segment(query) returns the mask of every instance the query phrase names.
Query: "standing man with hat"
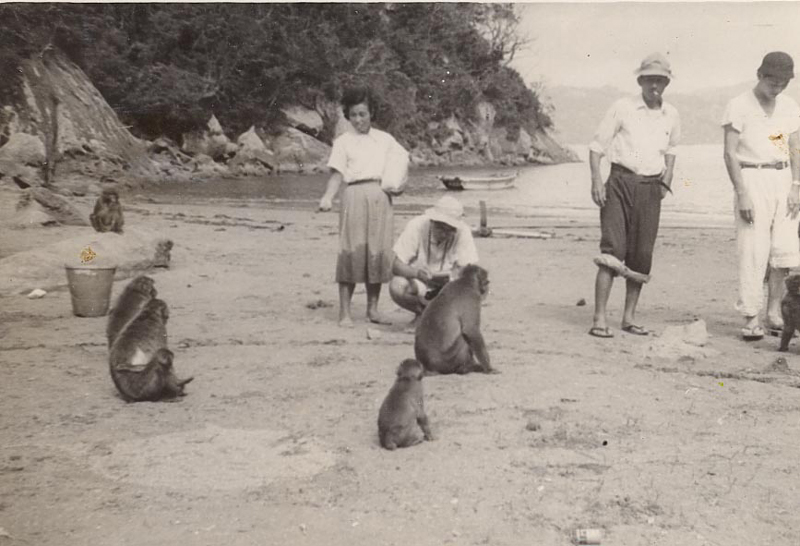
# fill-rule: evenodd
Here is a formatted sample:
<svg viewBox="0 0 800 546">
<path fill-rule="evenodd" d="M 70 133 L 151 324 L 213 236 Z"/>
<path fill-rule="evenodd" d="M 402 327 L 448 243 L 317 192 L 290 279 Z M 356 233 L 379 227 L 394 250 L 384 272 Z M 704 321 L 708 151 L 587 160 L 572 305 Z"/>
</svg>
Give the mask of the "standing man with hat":
<svg viewBox="0 0 800 546">
<path fill-rule="evenodd" d="M 732 99 L 728 104 L 722 120 L 724 131 L 724 159 L 735 193 L 739 286 L 739 296 L 735 307 L 745 317 L 741 333 L 744 340 L 757 340 L 763 337 L 764 329 L 759 323 L 759 315 L 763 302 L 763 283 L 769 264 L 768 297 L 765 326 L 778 336 L 783 326 L 780 305 L 785 277 L 789 268 L 800 266 L 800 253 L 798 237 L 798 210 L 800 206 L 800 138 L 800 108 L 794 100 L 781 94 L 794 76 L 793 60 L 787 53 L 777 51 L 766 54 L 757 72 L 758 82 L 754 88 Z"/>
<path fill-rule="evenodd" d="M 589 146 L 593 201 L 600 207 L 601 238 L 600 245 L 601 255 L 594 260 L 598 267 L 595 288 L 595 310 L 590 335 L 609 339 L 615 335 L 607 323 L 607 304 L 615 275 L 622 275 L 626 280 L 626 296 L 621 328 L 625 332 L 637 335 L 648 335 L 649 331 L 636 323 L 635 314 L 642 284 L 648 281 L 659 223 L 662 199 L 670 190 L 675 160 L 675 149 L 680 136 L 680 124 L 677 109 L 662 100 L 662 96 L 672 77 L 669 61 L 663 55 L 656 53 L 646 57 L 635 72 L 642 94 L 617 100 L 607 112 Z M 606 184 L 601 178 L 600 163 L 604 154 L 612 165 Z"/>
<path fill-rule="evenodd" d="M 478 263 L 478 254 L 470 228 L 461 219 L 464 215 L 463 205 L 452 196 L 442 196 L 433 207 L 428 209 L 421 215 L 410 220 L 394 245 L 393 278 L 390 283 L 389 290 L 392 299 L 401 307 L 414 313 L 418 319 L 429 302 L 441 288 L 454 275 L 456 268 Z"/>
</svg>

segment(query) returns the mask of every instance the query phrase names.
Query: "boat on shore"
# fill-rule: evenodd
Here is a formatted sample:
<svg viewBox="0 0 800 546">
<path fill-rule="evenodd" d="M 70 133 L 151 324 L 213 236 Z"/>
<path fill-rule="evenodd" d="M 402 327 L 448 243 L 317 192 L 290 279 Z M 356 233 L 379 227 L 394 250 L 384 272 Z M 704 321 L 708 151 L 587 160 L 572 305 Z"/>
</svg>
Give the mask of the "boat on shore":
<svg viewBox="0 0 800 546">
<path fill-rule="evenodd" d="M 505 189 L 513 187 L 519 172 L 517 171 L 512 173 L 496 173 L 484 175 L 473 176 L 451 175 L 440 175 L 436 177 L 443 183 L 447 190 L 494 190 Z"/>
</svg>

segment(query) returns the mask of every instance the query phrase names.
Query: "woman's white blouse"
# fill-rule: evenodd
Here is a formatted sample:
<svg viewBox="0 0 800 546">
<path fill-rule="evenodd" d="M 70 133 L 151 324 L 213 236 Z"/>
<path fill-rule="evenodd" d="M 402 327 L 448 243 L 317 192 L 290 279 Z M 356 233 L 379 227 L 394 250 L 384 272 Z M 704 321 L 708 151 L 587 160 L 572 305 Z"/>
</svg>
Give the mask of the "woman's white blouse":
<svg viewBox="0 0 800 546">
<path fill-rule="evenodd" d="M 389 151 L 394 147 L 403 147 L 390 134 L 371 127 L 368 133 L 348 132 L 341 135 L 334 141 L 331 154 L 327 166 L 343 174 L 343 181 L 348 184 L 357 181 L 371 179 L 381 179 Z"/>
</svg>

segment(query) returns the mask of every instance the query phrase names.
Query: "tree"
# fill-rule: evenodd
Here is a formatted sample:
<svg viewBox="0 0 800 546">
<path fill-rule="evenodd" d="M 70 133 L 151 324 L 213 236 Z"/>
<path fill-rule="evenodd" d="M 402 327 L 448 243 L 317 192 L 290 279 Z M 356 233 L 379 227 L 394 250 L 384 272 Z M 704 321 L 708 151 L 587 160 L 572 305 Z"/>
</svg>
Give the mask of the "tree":
<svg viewBox="0 0 800 546">
<path fill-rule="evenodd" d="M 522 50 L 530 43 L 530 39 L 519 31 L 520 16 L 519 5 L 511 3 L 497 3 L 495 4 L 480 4 L 476 14 L 476 25 L 489 44 L 496 57 L 501 60 L 503 66 L 508 67 L 518 51 Z"/>
</svg>

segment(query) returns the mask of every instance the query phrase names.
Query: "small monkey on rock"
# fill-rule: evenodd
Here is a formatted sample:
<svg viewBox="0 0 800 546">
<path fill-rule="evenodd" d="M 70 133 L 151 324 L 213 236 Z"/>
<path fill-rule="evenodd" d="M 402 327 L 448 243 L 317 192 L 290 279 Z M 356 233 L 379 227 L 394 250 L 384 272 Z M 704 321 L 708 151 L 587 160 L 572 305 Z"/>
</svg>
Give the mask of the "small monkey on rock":
<svg viewBox="0 0 800 546">
<path fill-rule="evenodd" d="M 424 408 L 422 379 L 424 370 L 418 361 L 411 359 L 403 360 L 397 370 L 397 376 L 394 384 L 380 407 L 378 420 L 379 438 L 381 446 L 389 450 L 416 445 L 422 441 L 418 432 L 417 427 L 422 429 L 424 440 L 430 441 L 434 440 Z"/>
<path fill-rule="evenodd" d="M 124 221 L 123 215 L 118 193 L 115 189 L 105 188 L 97 199 L 93 212 L 90 216 L 90 223 L 97 232 L 110 232 L 122 233 Z"/>
</svg>

